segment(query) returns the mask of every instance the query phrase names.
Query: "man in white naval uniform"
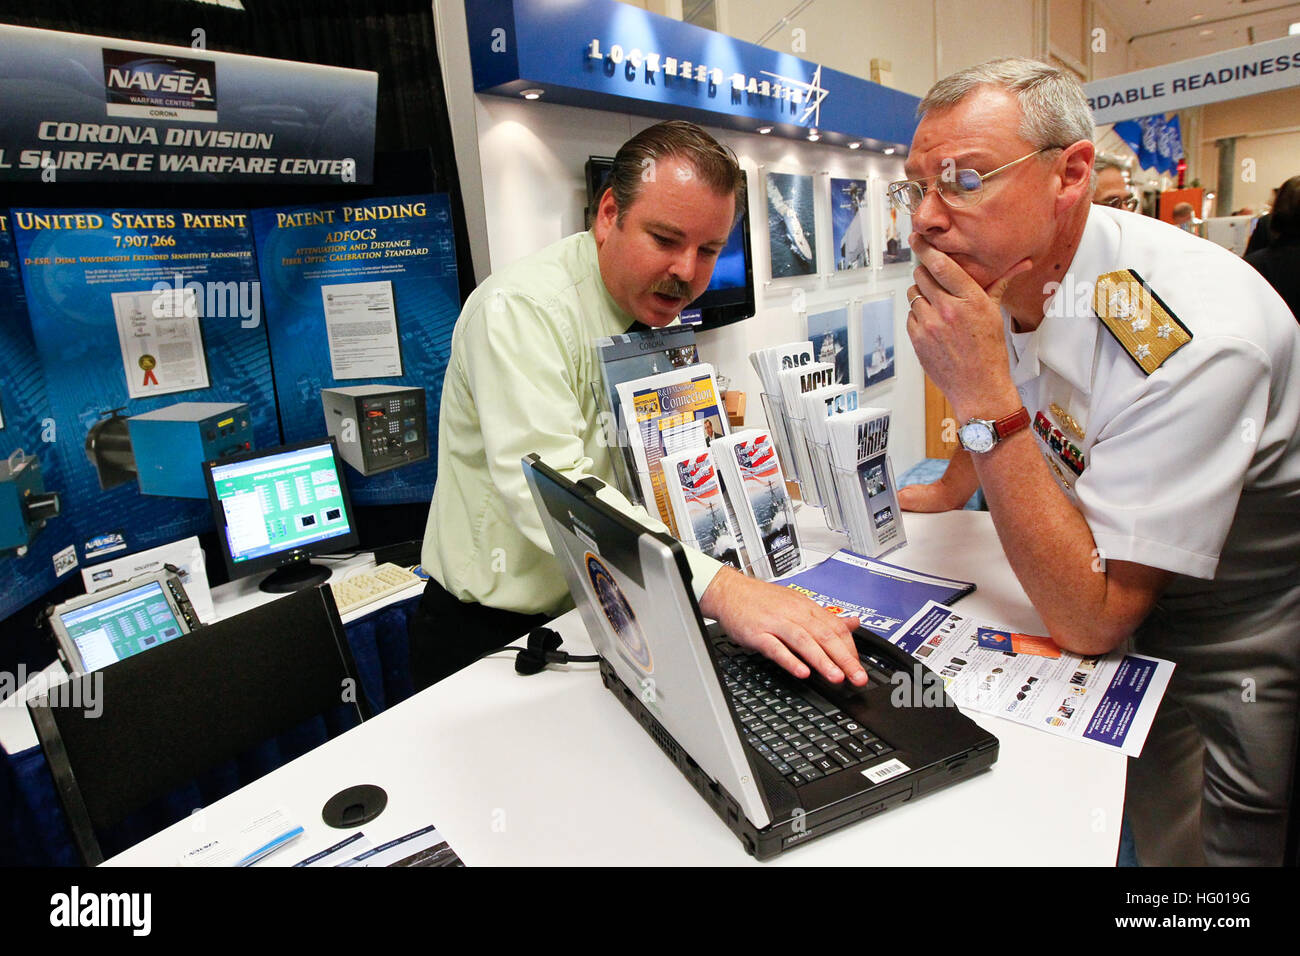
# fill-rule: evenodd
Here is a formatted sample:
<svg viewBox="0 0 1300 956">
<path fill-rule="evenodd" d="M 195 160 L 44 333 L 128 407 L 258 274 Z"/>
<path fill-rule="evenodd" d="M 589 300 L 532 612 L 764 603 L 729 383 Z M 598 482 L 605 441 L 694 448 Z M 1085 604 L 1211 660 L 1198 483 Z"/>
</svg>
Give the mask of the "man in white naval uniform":
<svg viewBox="0 0 1300 956">
<path fill-rule="evenodd" d="M 1011 565 L 1057 643 L 1080 654 L 1106 653 L 1133 638 L 1136 650 L 1172 660 L 1178 665 L 1142 755 L 1130 763 L 1126 805 L 1142 863 L 1281 863 L 1296 732 L 1297 679 L 1300 674 L 1300 380 L 1300 330 L 1280 297 L 1233 254 L 1157 221 L 1091 204 L 1092 118 L 1078 82 L 1049 66 L 1015 58 L 987 63 L 942 80 L 927 95 L 905 169 L 911 179 L 890 187 L 892 196 L 912 211 L 917 265 L 907 328 L 922 365 L 954 406 L 962 445 L 939 483 L 903 489 L 899 501 L 912 511 L 957 508 L 980 485 Z"/>
</svg>

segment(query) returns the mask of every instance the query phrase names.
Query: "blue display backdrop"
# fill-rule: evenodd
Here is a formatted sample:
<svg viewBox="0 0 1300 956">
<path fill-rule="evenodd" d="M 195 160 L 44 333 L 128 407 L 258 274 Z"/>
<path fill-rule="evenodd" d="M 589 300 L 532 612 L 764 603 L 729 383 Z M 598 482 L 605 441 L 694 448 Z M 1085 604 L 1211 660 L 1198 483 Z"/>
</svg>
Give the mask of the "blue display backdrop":
<svg viewBox="0 0 1300 956">
<path fill-rule="evenodd" d="M 320 389 L 366 385 L 424 388 L 428 459 L 366 476 L 349 468 L 348 485 L 354 502 L 365 504 L 428 502 L 436 477 L 438 411 L 453 327 L 460 308 L 450 202 L 445 194 L 427 194 L 324 205 L 258 209 L 252 215 L 265 298 L 276 389 L 286 444 L 327 434 Z M 367 308 L 375 318 L 371 323 L 357 321 Z"/>
<path fill-rule="evenodd" d="M 248 404 L 253 448 L 279 445 L 270 363 L 248 212 L 227 210 L 13 210 L 11 221 L 22 270 L 34 340 L 47 383 L 58 438 L 53 444 L 66 481 L 63 519 L 75 523 L 80 558 L 145 549 L 211 528 L 211 511 L 206 499 L 141 494 L 124 427 L 109 435 L 101 425 L 117 409 L 124 418 L 189 402 Z M 169 466 L 202 469 L 200 460 L 184 460 L 162 449 Z M 94 462 L 87 448 L 88 436 L 95 451 Z"/>
<path fill-rule="evenodd" d="M 827 142 L 863 141 L 869 148 L 906 147 L 915 129 L 918 98 L 829 68 L 612 0 L 587 0 L 581 3 L 557 3 L 552 0 L 467 0 L 466 8 L 475 90 L 516 96 L 533 87 L 543 90 L 544 101 L 667 118 L 685 118 L 711 125 L 750 131 L 768 124 L 779 134 L 803 136 L 809 128 L 818 128 Z"/>
<path fill-rule="evenodd" d="M 47 389 L 31 333 L 9 225 L 10 217 L 0 213 L 0 419 L 0 458 L 8 459 L 19 449 L 38 460 L 45 490 L 64 493 L 65 485 L 62 469 L 52 443 L 57 441 Z M 72 523 L 66 517 L 54 517 L 30 539 L 25 534 L 0 543 L 0 620 L 52 589 L 60 575 L 55 572 L 54 555 L 66 549 L 76 536 Z M 0 485 L 0 524 L 10 533 L 21 502 L 15 488 Z M 27 549 L 21 556 L 17 553 L 20 547 Z"/>
<path fill-rule="evenodd" d="M 44 182 L 103 181 L 369 183 L 372 179 L 378 74 L 371 72 L 5 25 L 0 27 L 0 179 Z"/>
</svg>

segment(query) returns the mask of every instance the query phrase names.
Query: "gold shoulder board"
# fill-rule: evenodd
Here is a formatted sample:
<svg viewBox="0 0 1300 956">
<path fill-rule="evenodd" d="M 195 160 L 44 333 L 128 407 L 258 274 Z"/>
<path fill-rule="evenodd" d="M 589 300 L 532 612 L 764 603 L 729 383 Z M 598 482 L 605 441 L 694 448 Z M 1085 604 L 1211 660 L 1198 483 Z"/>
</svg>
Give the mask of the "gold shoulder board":
<svg viewBox="0 0 1300 956">
<path fill-rule="evenodd" d="M 1099 318 L 1139 367 L 1148 375 L 1160 367 L 1167 358 L 1192 339 L 1192 334 L 1167 307 L 1135 270 L 1125 269 L 1100 275 L 1097 279 L 1094 292 L 1094 309 Z"/>
</svg>

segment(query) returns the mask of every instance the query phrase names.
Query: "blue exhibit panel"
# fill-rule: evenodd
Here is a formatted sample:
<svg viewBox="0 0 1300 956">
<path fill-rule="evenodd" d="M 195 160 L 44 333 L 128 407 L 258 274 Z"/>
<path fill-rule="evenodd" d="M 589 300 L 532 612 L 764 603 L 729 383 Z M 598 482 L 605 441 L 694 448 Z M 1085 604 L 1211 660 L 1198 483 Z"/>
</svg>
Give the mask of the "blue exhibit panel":
<svg viewBox="0 0 1300 956">
<path fill-rule="evenodd" d="M 248 405 L 254 448 L 280 444 L 265 326 L 248 213 L 242 210 L 13 210 L 12 219 L 37 355 L 49 390 L 49 402 L 58 437 L 53 446 L 64 474 L 65 498 L 62 518 L 74 523 L 80 559 L 143 549 L 209 530 L 212 516 L 206 500 L 142 494 L 125 421 L 111 422 L 192 402 Z M 162 288 L 193 298 L 205 384 L 167 392 L 130 393 L 150 386 L 177 353 L 188 354 L 165 312 L 144 323 L 159 339 L 153 358 L 129 361 L 131 343 L 120 338 L 121 295 L 157 296 Z M 200 469 L 201 462 L 177 459 L 177 467 Z"/>
<path fill-rule="evenodd" d="M 324 388 L 411 386 L 425 390 L 427 458 L 367 476 L 351 469 L 346 480 L 353 502 L 366 505 L 427 502 L 433 493 L 437 457 L 437 410 L 460 300 L 450 203 L 446 194 L 423 194 L 334 204 L 258 209 L 252 215 L 266 307 L 277 397 L 286 444 L 324 437 L 329 433 L 320 391 Z M 346 346 L 332 336 L 325 312 L 326 298 L 362 283 L 376 289 L 374 336 L 387 334 L 389 304 L 395 317 L 400 366 L 379 374 L 334 377 Z M 385 346 L 377 337 L 370 343 L 382 350 Z"/>
</svg>

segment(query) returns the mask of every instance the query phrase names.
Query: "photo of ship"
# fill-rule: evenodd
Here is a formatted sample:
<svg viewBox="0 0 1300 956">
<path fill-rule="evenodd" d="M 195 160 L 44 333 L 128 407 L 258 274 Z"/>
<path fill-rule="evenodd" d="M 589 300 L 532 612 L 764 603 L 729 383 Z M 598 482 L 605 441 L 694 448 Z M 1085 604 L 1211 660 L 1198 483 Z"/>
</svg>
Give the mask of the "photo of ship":
<svg viewBox="0 0 1300 956">
<path fill-rule="evenodd" d="M 811 275 L 816 272 L 814 199 L 812 176 L 768 172 L 766 176 L 766 190 L 768 205 L 769 246 L 772 278 Z"/>
<path fill-rule="evenodd" d="M 869 241 L 870 229 L 868 189 L 866 180 L 832 178 L 830 182 L 831 198 L 832 237 L 835 253 L 835 269 L 840 272 L 870 266 Z"/>
</svg>

